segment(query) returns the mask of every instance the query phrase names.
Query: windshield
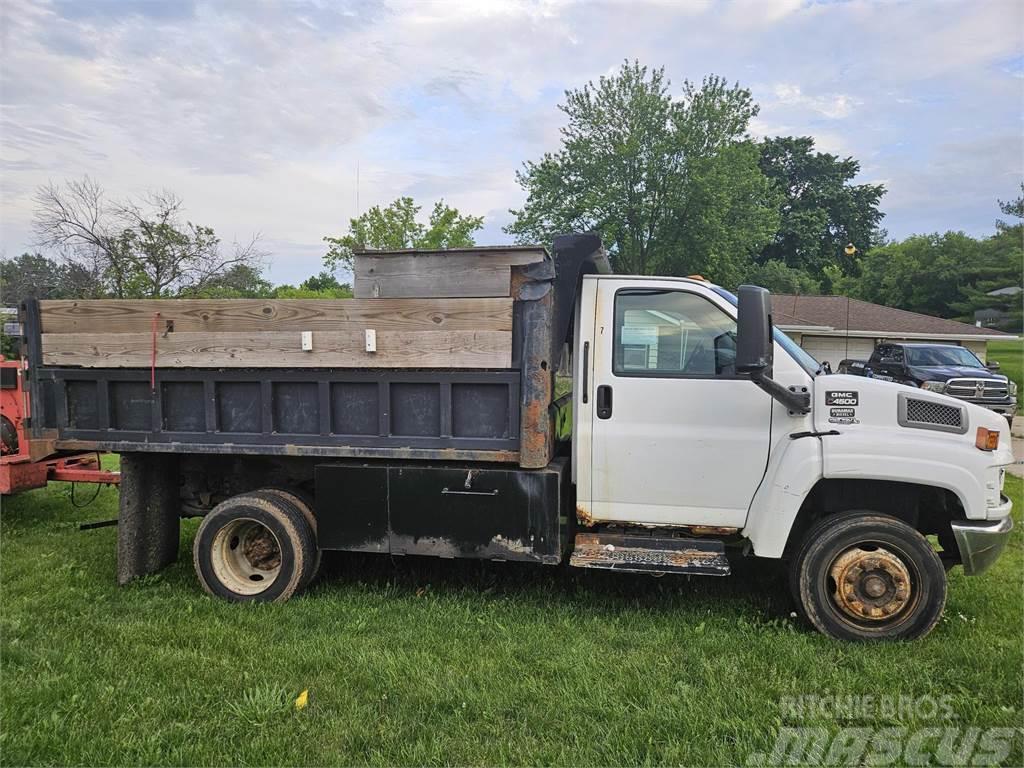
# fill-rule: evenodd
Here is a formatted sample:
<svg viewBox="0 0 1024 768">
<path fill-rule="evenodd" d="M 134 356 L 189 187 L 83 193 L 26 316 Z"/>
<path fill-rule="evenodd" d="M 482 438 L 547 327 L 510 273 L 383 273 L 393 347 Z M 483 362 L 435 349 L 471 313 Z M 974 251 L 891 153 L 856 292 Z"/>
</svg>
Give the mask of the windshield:
<svg viewBox="0 0 1024 768">
<path fill-rule="evenodd" d="M 984 367 L 978 358 L 966 348 L 953 346 L 939 346 L 911 347 L 904 347 L 906 355 L 906 363 L 911 366 L 924 367 L 959 366 L 974 368 L 980 368 Z"/>
<path fill-rule="evenodd" d="M 821 370 L 821 364 L 783 332 L 773 326 L 773 340 L 787 352 L 803 368 L 813 377 Z M 712 286 L 712 290 L 727 300 L 734 306 L 738 306 L 738 299 L 734 294 L 718 286 Z"/>
</svg>

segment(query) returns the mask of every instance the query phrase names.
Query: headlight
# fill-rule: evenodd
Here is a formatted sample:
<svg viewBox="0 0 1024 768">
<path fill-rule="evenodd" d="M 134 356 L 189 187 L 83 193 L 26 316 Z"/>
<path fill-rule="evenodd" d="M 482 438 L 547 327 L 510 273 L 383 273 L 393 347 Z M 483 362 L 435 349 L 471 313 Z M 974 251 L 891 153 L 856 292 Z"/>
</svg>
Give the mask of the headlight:
<svg viewBox="0 0 1024 768">
<path fill-rule="evenodd" d="M 938 381 L 925 381 L 920 386 L 921 389 L 938 393 L 942 393 L 946 387 L 946 383 Z"/>
<path fill-rule="evenodd" d="M 1016 396 L 1018 388 L 1016 382 L 1011 380 L 1012 381 L 1008 381 L 1008 392 L 1010 396 Z"/>
</svg>

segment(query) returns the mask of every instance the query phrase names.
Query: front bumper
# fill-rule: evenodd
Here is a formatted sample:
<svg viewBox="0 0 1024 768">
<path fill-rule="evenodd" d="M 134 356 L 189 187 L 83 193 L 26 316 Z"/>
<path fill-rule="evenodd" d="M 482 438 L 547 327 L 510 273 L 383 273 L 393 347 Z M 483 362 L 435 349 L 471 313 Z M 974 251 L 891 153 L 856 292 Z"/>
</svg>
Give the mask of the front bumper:
<svg viewBox="0 0 1024 768">
<path fill-rule="evenodd" d="M 982 573 L 993 565 L 1008 542 L 1013 526 L 1013 519 L 1008 515 L 1013 503 L 1003 495 L 999 510 L 1006 509 L 1008 513 L 1002 519 L 983 521 L 952 521 L 951 526 L 961 557 L 965 575 L 977 575 Z"/>
<path fill-rule="evenodd" d="M 1016 414 L 1017 408 L 1017 403 L 1016 399 L 1012 397 L 999 400 L 976 398 L 953 397 L 958 400 L 978 405 L 992 411 L 1007 417 L 1012 417 Z"/>
</svg>

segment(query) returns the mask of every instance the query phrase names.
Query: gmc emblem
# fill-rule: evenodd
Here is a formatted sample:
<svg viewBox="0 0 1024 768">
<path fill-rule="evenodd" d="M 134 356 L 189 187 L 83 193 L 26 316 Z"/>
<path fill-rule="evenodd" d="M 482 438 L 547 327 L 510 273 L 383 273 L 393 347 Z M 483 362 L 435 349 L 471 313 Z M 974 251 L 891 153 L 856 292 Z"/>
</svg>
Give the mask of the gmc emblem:
<svg viewBox="0 0 1024 768">
<path fill-rule="evenodd" d="M 858 391 L 826 391 L 825 396 L 825 403 L 829 406 L 858 406 Z"/>
</svg>

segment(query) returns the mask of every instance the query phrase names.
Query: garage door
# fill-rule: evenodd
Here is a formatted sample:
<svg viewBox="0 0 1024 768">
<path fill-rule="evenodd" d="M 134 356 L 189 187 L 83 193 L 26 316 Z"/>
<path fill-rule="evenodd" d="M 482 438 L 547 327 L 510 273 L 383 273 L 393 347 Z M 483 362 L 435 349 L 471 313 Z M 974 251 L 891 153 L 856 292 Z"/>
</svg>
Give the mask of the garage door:
<svg viewBox="0 0 1024 768">
<path fill-rule="evenodd" d="M 805 334 L 800 345 L 820 362 L 828 361 L 835 370 L 841 360 L 848 358 L 855 359 L 865 359 L 869 358 L 874 348 L 874 339 L 854 338 L 847 339 L 839 337 L 809 336 Z"/>
</svg>

